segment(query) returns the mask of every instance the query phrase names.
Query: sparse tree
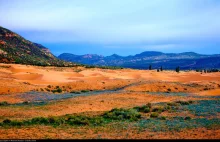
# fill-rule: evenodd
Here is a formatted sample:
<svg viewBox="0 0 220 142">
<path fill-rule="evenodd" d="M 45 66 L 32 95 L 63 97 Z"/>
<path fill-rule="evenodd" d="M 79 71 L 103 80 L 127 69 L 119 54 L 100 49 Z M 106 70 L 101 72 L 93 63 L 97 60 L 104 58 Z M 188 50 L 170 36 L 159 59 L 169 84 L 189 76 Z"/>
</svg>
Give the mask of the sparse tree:
<svg viewBox="0 0 220 142">
<path fill-rule="evenodd" d="M 150 65 L 149 68 L 149 70 L 152 70 L 152 65 Z"/>
<path fill-rule="evenodd" d="M 176 69 L 176 72 L 179 73 L 180 69 L 179 65 Z"/>
</svg>

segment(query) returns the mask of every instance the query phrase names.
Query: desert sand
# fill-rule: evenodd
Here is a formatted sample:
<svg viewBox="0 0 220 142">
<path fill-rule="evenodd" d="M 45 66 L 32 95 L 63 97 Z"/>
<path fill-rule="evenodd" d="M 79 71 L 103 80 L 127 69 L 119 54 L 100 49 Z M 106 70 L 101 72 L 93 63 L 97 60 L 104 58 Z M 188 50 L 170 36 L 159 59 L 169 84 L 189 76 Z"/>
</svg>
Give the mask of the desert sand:
<svg viewBox="0 0 220 142">
<path fill-rule="evenodd" d="M 147 103 L 154 103 L 171 102 L 181 100 L 208 100 L 212 97 L 220 96 L 220 72 L 214 73 L 203 73 L 192 71 L 182 71 L 179 73 L 170 70 L 159 72 L 152 70 L 116 69 L 118 70 L 103 69 L 93 68 L 89 69 L 81 67 L 43 67 L 15 64 L 0 64 L 0 102 L 6 101 L 11 104 L 21 103 L 27 101 L 27 98 L 19 97 L 19 94 L 33 91 L 45 93 L 50 85 L 52 90 L 57 86 L 61 87 L 63 91 L 61 94 L 55 93 L 57 95 L 62 95 L 62 93 L 69 93 L 72 91 L 88 90 L 93 91 L 116 90 L 112 93 L 100 93 L 95 95 L 81 96 L 65 99 L 61 99 L 42 106 L 26 106 L 22 107 L 18 106 L 10 107 L 0 107 L 0 121 L 9 118 L 13 120 L 18 120 L 29 119 L 37 117 L 61 116 L 67 114 L 75 114 L 98 115 L 106 111 L 109 111 L 114 108 L 130 108 L 143 105 Z M 11 128 L 7 130 L 0 128 L 1 138 L 28 138 L 30 135 L 34 138 L 45 138 L 47 133 L 48 138 L 66 138 L 70 136 L 71 138 L 82 137 L 78 135 L 71 135 L 68 133 L 64 132 L 62 128 L 57 129 L 44 126 L 39 126 L 39 127 Z M 213 133 L 219 134 L 219 129 L 213 130 L 201 129 L 171 133 L 169 138 L 215 138 L 219 139 L 220 135 L 214 135 Z M 157 138 L 156 135 L 160 135 L 160 138 L 168 138 L 166 134 L 164 133 L 141 132 L 133 135 L 129 133 L 127 138 Z M 181 92 L 190 94 L 190 96 L 177 96 L 155 95 L 151 92 L 156 93 L 160 92 L 164 93 L 168 92 L 175 93 Z M 108 135 L 105 129 L 103 132 L 103 138 L 121 138 L 114 131 Z M 99 134 L 94 134 L 95 129 L 91 129 L 91 133 L 90 138 L 95 138 Z M 37 131 L 39 131 L 40 127 L 44 129 L 41 134 L 32 135 Z M 62 132 L 63 137 L 60 137 L 55 134 L 58 130 Z M 74 129 L 68 128 L 71 131 L 77 131 L 74 127 Z M 183 114 L 174 114 L 180 116 Z M 165 114 L 163 115 L 167 116 L 170 114 Z"/>
</svg>

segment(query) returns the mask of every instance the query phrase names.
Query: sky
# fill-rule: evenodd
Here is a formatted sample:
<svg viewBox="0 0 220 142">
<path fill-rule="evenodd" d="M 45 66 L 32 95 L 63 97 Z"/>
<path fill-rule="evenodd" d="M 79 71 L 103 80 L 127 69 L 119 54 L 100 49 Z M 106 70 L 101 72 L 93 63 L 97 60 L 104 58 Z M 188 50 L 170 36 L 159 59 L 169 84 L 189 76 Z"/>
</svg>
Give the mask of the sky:
<svg viewBox="0 0 220 142">
<path fill-rule="evenodd" d="M 159 51 L 167 53 L 194 52 L 205 54 L 220 54 L 220 0 L 52 0 L 0 0 L 0 26 L 7 28 L 19 34 L 23 37 L 33 42 L 41 44 L 50 49 L 53 54 L 57 56 L 62 53 L 71 53 L 79 55 L 86 54 L 95 54 L 107 56 L 114 54 L 118 54 L 123 56 L 134 55 L 146 51 Z"/>
</svg>

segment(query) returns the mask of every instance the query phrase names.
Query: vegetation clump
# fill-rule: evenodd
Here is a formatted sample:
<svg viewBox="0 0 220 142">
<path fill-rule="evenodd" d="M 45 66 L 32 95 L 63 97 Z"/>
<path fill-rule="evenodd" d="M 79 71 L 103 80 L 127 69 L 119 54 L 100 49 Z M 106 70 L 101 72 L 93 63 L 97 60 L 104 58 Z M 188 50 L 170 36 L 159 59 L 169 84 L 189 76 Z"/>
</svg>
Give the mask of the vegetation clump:
<svg viewBox="0 0 220 142">
<path fill-rule="evenodd" d="M 136 110 L 139 112 L 149 113 L 151 110 L 151 104 L 149 102 L 148 104 L 140 107 L 139 106 L 137 107 L 132 108 Z"/>
<path fill-rule="evenodd" d="M 188 105 L 193 103 L 193 101 L 177 101 L 175 102 L 181 105 Z"/>
<path fill-rule="evenodd" d="M 55 87 L 57 88 L 51 91 L 54 93 L 58 92 L 56 93 L 62 93 L 63 90 L 58 86 Z"/>
<path fill-rule="evenodd" d="M 160 114 L 156 112 L 152 112 L 150 116 L 152 118 L 157 118 L 159 115 Z"/>
<path fill-rule="evenodd" d="M 166 110 L 162 107 L 156 107 L 152 109 L 152 112 L 156 112 L 160 113 Z"/>
<path fill-rule="evenodd" d="M 81 90 L 82 94 L 83 93 L 89 92 L 89 90 Z"/>
<path fill-rule="evenodd" d="M 124 120 L 137 121 L 140 117 L 141 119 L 141 114 L 136 110 L 135 109 L 131 109 L 125 110 L 127 109 L 121 109 L 123 108 L 119 109 L 115 108 L 116 109 L 113 109 L 110 111 L 103 114 L 103 117 L 106 118 L 116 120 Z"/>
<path fill-rule="evenodd" d="M 5 101 L 1 102 L 0 101 L 0 106 L 5 106 L 9 105 L 9 103 Z"/>
<path fill-rule="evenodd" d="M 72 91 L 69 93 L 77 94 L 81 94 L 81 92 L 77 91 Z"/>
</svg>

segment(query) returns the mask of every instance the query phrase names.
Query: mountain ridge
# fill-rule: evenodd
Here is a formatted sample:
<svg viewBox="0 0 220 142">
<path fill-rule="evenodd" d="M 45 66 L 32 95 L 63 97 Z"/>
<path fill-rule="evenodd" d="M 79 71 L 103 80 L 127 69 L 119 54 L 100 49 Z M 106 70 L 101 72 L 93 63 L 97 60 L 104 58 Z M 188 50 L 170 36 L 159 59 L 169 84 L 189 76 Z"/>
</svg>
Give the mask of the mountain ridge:
<svg viewBox="0 0 220 142">
<path fill-rule="evenodd" d="M 95 57 L 97 58 L 90 58 L 88 61 L 88 58 L 83 58 L 84 55 L 77 55 L 69 53 L 64 53 L 59 55 L 58 58 L 68 61 L 76 62 L 78 63 L 91 65 L 106 66 L 117 66 L 133 68 L 138 69 L 147 69 L 150 64 L 155 68 L 159 68 L 161 66 L 168 69 L 173 69 L 177 67 L 175 66 L 179 66 L 183 68 L 181 69 L 188 69 L 209 68 L 220 68 L 220 54 L 209 55 L 199 54 L 194 52 L 172 53 L 166 53 L 155 51 L 146 51 L 139 54 L 126 56 L 122 56 L 115 54 L 110 55 L 112 56 L 103 56 L 94 54 L 90 54 Z M 204 65 L 200 62 L 202 61 L 205 63 Z M 66 58 L 66 55 L 68 55 L 68 58 Z"/>
<path fill-rule="evenodd" d="M 3 63 L 16 63 L 33 65 L 48 66 L 52 65 L 57 66 L 67 66 L 73 64 L 61 60 L 59 59 L 51 53 L 49 49 L 40 44 L 32 42 L 28 40 L 27 40 L 18 34 L 10 30 L 0 26 L 0 62 Z"/>
</svg>

